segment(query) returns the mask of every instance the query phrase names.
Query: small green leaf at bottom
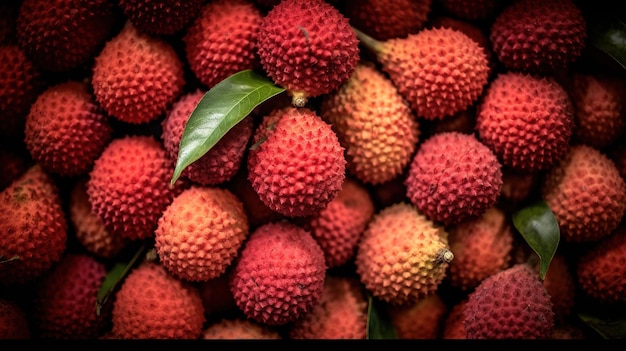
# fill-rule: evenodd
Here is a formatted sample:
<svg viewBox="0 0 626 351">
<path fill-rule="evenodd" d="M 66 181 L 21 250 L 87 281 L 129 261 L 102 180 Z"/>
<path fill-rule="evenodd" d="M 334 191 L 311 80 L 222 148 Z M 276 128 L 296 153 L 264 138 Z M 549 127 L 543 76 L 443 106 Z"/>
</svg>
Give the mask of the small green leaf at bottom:
<svg viewBox="0 0 626 351">
<path fill-rule="evenodd" d="M 540 259 L 540 273 L 541 279 L 544 279 L 550 263 L 558 247 L 560 238 L 560 230 L 557 220 L 549 206 L 543 201 L 539 201 L 514 213 L 512 219 L 515 227 L 529 245 L 538 255 Z"/>
<path fill-rule="evenodd" d="M 208 90 L 199 102 L 190 116 L 185 126 L 181 140 L 176 165 L 171 181 L 171 186 L 175 183 L 184 169 L 207 153 L 228 131 L 247 116 L 259 105 L 269 99 L 285 91 L 285 89 L 274 84 L 272 80 L 252 70 L 244 70 L 231 75 Z"/>
<path fill-rule="evenodd" d="M 374 298 L 370 294 L 368 304 L 367 327 L 367 339 L 397 339 L 397 335 L 395 329 L 392 324 L 387 313 L 384 313 L 384 306 L 382 306 L 380 301 Z"/>
</svg>

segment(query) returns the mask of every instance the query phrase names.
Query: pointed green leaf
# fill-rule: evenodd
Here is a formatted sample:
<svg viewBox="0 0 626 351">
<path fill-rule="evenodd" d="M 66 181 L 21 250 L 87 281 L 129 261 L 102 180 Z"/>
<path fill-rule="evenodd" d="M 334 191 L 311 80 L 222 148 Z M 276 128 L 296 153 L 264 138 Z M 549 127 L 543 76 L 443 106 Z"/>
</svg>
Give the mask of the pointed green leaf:
<svg viewBox="0 0 626 351">
<path fill-rule="evenodd" d="M 397 335 L 387 313 L 384 313 L 384 306 L 381 306 L 381 302 L 370 295 L 369 297 L 367 321 L 367 339 L 397 339 Z"/>
<path fill-rule="evenodd" d="M 529 245 L 538 255 L 540 259 L 540 277 L 544 279 L 550 263 L 558 247 L 560 238 L 560 231 L 557 220 L 549 206 L 544 201 L 540 201 L 532 205 L 519 210 L 513 214 L 513 224 Z"/>
<path fill-rule="evenodd" d="M 285 89 L 277 86 L 268 78 L 252 70 L 244 70 L 230 76 L 214 86 L 203 96 L 186 123 L 181 140 L 177 161 L 171 181 L 171 186 L 175 183 L 184 169 L 204 155 L 233 127 L 247 116 L 252 110 L 265 101 L 285 91 Z"/>
<path fill-rule="evenodd" d="M 595 47 L 608 55 L 620 65 L 621 67 L 626 69 L 626 23 L 616 17 L 607 14 L 601 17 L 599 16 L 591 17 L 589 24 L 589 42 Z"/>
</svg>

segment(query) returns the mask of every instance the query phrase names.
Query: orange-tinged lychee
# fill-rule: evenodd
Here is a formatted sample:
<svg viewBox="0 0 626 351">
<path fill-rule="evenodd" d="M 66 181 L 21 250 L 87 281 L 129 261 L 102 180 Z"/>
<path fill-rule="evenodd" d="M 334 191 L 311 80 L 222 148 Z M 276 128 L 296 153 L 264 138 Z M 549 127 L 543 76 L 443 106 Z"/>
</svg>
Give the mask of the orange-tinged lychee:
<svg viewBox="0 0 626 351">
<path fill-rule="evenodd" d="M 468 300 L 464 312 L 464 324 L 467 334 L 467 339 L 549 339 L 554 329 L 554 317 L 553 306 L 549 296 L 538 273 L 527 264 L 514 265 L 483 280 L 468 296 Z"/>
<path fill-rule="evenodd" d="M 374 53 L 383 71 L 387 73 L 401 94 L 419 117 L 429 120 L 434 120 L 453 115 L 468 108 L 478 100 L 488 82 L 489 70 L 489 63 L 482 47 L 465 33 L 451 28 L 442 27 L 440 28 L 425 28 L 404 38 L 396 38 L 383 41 L 378 41 L 357 30 L 358 36 L 362 43 Z"/>
<path fill-rule="evenodd" d="M 118 3 L 124 14 L 133 24 L 140 31 L 156 35 L 170 35 L 178 33 L 187 27 L 196 17 L 204 2 L 203 0 L 189 0 L 185 1 L 171 0 L 161 0 L 157 1 L 143 0 L 119 0 Z"/>
<path fill-rule="evenodd" d="M 66 253 L 57 264 L 38 281 L 33 302 L 33 319 L 38 337 L 49 339 L 94 339 L 104 330 L 111 314 L 96 312 L 96 304 L 99 290 L 106 276 L 106 265 L 89 254 Z"/>
<path fill-rule="evenodd" d="M 90 65 L 93 58 L 113 31 L 116 19 L 115 4 L 105 0 L 24 0 L 20 7 L 16 24 L 16 34 L 19 45 L 36 65 L 42 69 L 57 72 L 67 72 L 79 68 L 83 65 Z"/>
<path fill-rule="evenodd" d="M 253 124 L 252 117 L 246 117 L 234 126 L 206 153 L 183 170 L 181 176 L 197 184 L 207 186 L 220 184 L 230 180 L 242 165 L 246 148 L 253 133 Z M 192 92 L 184 94 L 175 102 L 161 123 L 162 129 L 161 139 L 169 157 L 177 160 L 180 147 L 180 143 L 187 123 L 197 105 L 206 93 L 202 90 L 198 89 Z"/>
<path fill-rule="evenodd" d="M 68 225 L 58 185 L 52 177 L 39 165 L 35 164 L 0 193 L 0 285 L 18 285 L 32 282 L 49 270 L 52 266 L 60 260 L 66 248 L 68 235 Z"/>
<path fill-rule="evenodd" d="M 97 104 L 88 83 L 81 81 L 74 81 L 70 80 L 47 88 L 36 100 L 32 105 L 26 118 L 25 135 L 24 142 L 33 160 L 38 163 L 49 172 L 63 176 L 74 176 L 86 174 L 90 171 L 96 158 L 98 158 L 112 137 L 113 129 L 107 116 Z"/>
<path fill-rule="evenodd" d="M 87 182 L 87 193 L 93 210 L 104 222 L 106 229 L 119 236 L 133 240 L 154 237 L 154 232 L 157 227 L 157 223 L 163 212 L 179 192 L 187 186 L 184 182 L 180 182 L 174 187 L 170 187 L 170 181 L 174 167 L 174 161 L 167 156 L 163 145 L 152 136 L 144 135 L 127 135 L 116 138 L 109 143 L 99 157 L 95 161 Z"/>
<path fill-rule="evenodd" d="M 205 3 L 183 37 L 186 58 L 191 70 L 201 83 L 210 89 L 218 83 L 233 74 L 243 70 L 257 68 L 258 62 L 256 43 L 263 16 L 260 10 L 252 2 L 245 0 L 218 0 Z"/>
<path fill-rule="evenodd" d="M 458 223 L 467 219 L 479 216 L 494 205 L 501 191 L 502 183 L 502 176 L 501 165 L 492 151 L 472 134 L 465 134 L 457 132 L 444 132 L 431 136 L 420 145 L 410 164 L 405 180 L 407 191 L 407 196 L 420 212 L 424 214 L 434 221 L 448 225 Z"/>
<path fill-rule="evenodd" d="M 123 122 L 134 124 L 141 124 L 156 120 L 161 117 L 180 94 L 185 83 L 183 64 L 177 53 L 169 42 L 157 37 L 138 31 L 128 20 L 121 30 L 107 42 L 95 59 L 91 84 L 97 101 L 109 115 Z"/>
<path fill-rule="evenodd" d="M 524 0 L 511 2 L 495 17 L 490 29 L 490 39 L 495 54 L 508 70 L 546 74 L 563 69 L 578 59 L 586 45 L 587 31 L 585 18 L 575 2 L 568 0 Z"/>
<path fill-rule="evenodd" d="M 216 322 L 210 324 L 202 331 L 201 339 L 206 340 L 216 340 L 220 339 L 233 340 L 271 340 L 282 339 L 282 337 L 278 331 L 267 325 L 265 325 L 251 319 L 238 317 L 236 318 L 223 318 Z"/>
<path fill-rule="evenodd" d="M 308 231 L 290 221 L 282 221 L 264 224 L 251 233 L 245 243 L 230 272 L 229 284 L 238 308 L 249 318 L 266 325 L 285 325 L 305 316 L 321 299 L 327 268 L 325 264 L 323 251 Z"/>
<path fill-rule="evenodd" d="M 328 205 L 337 195 L 345 178 L 346 161 L 344 155 L 344 150 L 330 124 L 324 121 L 315 111 L 308 108 L 290 107 L 274 110 L 264 117 L 261 123 L 255 130 L 247 161 L 248 178 L 262 201 L 273 210 L 289 217 L 301 217 L 315 214 Z"/>
<path fill-rule="evenodd" d="M 356 271 L 365 287 L 374 296 L 385 302 L 397 305 L 412 303 L 436 291 L 445 276 L 448 265 L 454 257 L 448 246 L 448 235 L 444 228 L 438 226 L 417 210 L 413 205 L 406 203 L 397 203 L 383 209 L 374 216 L 368 225 L 359 242 L 355 259 Z"/>
<path fill-rule="evenodd" d="M 438 293 L 434 292 L 415 302 L 407 305 L 400 306 L 392 305 L 388 306 L 389 317 L 391 323 L 394 327 L 398 339 L 438 339 L 442 330 L 444 319 L 448 312 L 448 308 L 443 298 Z"/>
<path fill-rule="evenodd" d="M 409 163 L 417 147 L 420 132 L 417 118 L 389 78 L 371 63 L 361 62 L 355 69 L 349 80 L 336 90 L 323 99 L 320 115 L 326 121 L 331 124 L 338 137 L 341 144 L 346 150 L 347 170 L 363 183 L 380 184 L 399 176 Z"/>
<path fill-rule="evenodd" d="M 542 196 L 554 214 L 558 222 L 562 239 L 571 242 L 588 242 L 595 241 L 610 234 L 621 222 L 626 210 L 626 183 L 619 173 L 614 163 L 604 154 L 592 147 L 585 145 L 573 145 L 564 159 L 544 176 L 542 187 Z"/>
<path fill-rule="evenodd" d="M 291 324 L 288 329 L 289 339 L 367 339 L 367 318 L 368 302 L 363 288 L 358 279 L 352 277 L 328 275 L 325 280 L 324 289 L 319 303 L 315 305 L 311 311 Z"/>
<path fill-rule="evenodd" d="M 5 298 L 0 298 L 0 340 L 20 340 L 31 339 L 32 335 L 29 318 L 24 308 L 14 300 Z"/>
<path fill-rule="evenodd" d="M 292 97 L 294 106 L 302 107 L 307 103 L 308 99 L 332 92 L 349 78 L 359 60 L 359 42 L 346 17 L 334 6 L 324 0 L 283 0 L 271 9 L 264 17 L 259 29 L 256 47 L 262 68 L 275 83 L 285 88 Z"/>
<path fill-rule="evenodd" d="M 504 165 L 520 171 L 535 172 L 551 168 L 567 153 L 574 126 L 574 110 L 571 100 L 564 88 L 553 77 L 537 76 L 515 72 L 502 72 L 497 75 L 486 90 L 477 111 L 476 129 L 479 139 L 493 150 Z"/>
<path fill-rule="evenodd" d="M 159 219 L 155 234 L 155 246 L 160 259 L 160 263 L 172 274 L 180 279 L 191 281 L 206 281 L 217 277 L 224 273 L 227 268 L 238 254 L 240 248 L 247 237 L 249 228 L 248 220 L 241 201 L 230 191 L 222 188 L 198 186 L 191 186 L 176 196 Z"/>
</svg>

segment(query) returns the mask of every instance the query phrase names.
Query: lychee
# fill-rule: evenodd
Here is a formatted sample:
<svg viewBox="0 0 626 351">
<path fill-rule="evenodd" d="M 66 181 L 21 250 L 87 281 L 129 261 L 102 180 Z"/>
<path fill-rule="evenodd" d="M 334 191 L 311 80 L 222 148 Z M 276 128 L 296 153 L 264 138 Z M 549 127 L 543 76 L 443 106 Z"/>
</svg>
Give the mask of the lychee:
<svg viewBox="0 0 626 351">
<path fill-rule="evenodd" d="M 535 172 L 551 168 L 567 153 L 574 126 L 574 111 L 572 103 L 566 91 L 557 81 L 550 77 L 544 77 L 514 72 L 504 72 L 497 75 L 488 87 L 477 110 L 476 128 L 479 139 L 495 153 L 504 165 L 519 171 Z"/>
<path fill-rule="evenodd" d="M 89 84 L 85 82 L 71 80 L 47 88 L 34 102 L 26 118 L 25 135 L 25 144 L 30 153 L 31 157 L 49 172 L 65 176 L 74 176 L 86 174 L 90 171 L 96 158 L 98 158 L 112 137 L 113 129 L 106 114 L 101 110 L 91 92 Z"/>
<path fill-rule="evenodd" d="M 130 22 L 126 22 L 121 31 L 108 41 L 102 50 L 95 58 L 93 69 L 92 81 L 93 91 L 97 101 L 109 115 L 123 122 L 134 124 L 141 124 L 156 120 L 161 117 L 180 94 L 185 83 L 182 61 L 170 43 L 160 38 L 138 31 Z"/>
<path fill-rule="evenodd" d="M 261 123 L 255 130 L 247 162 L 248 178 L 262 201 L 273 210 L 289 217 L 298 217 L 312 215 L 326 207 L 337 195 L 345 178 L 346 161 L 344 157 L 344 150 L 330 124 L 326 123 L 315 111 L 307 108 L 297 108 L 291 107 L 274 110 L 264 117 Z"/>
<path fill-rule="evenodd" d="M 250 230 L 254 230 L 260 225 L 279 220 L 284 218 L 285 216 L 273 210 L 262 201 L 248 178 L 248 167 L 240 167 L 240 169 L 231 179 L 226 185 L 226 188 L 232 191 L 242 202 L 246 211 L 249 222 Z"/>
<path fill-rule="evenodd" d="M 66 248 L 68 235 L 68 225 L 58 185 L 52 177 L 39 165 L 35 164 L 0 193 L 0 285 L 18 285 L 33 282 L 60 260 Z"/>
<path fill-rule="evenodd" d="M 438 226 L 417 210 L 413 205 L 406 203 L 396 203 L 375 214 L 362 236 L 358 244 L 355 260 L 356 271 L 365 287 L 374 296 L 385 302 L 397 305 L 413 303 L 426 296 L 435 292 L 445 276 L 448 265 L 454 257 L 448 246 L 448 235 L 444 228 Z"/>
<path fill-rule="evenodd" d="M 254 129 L 252 118 L 246 117 L 234 126 L 207 152 L 197 160 L 184 169 L 180 175 L 197 184 L 208 186 L 221 184 L 231 179 L 242 165 L 245 151 Z M 192 92 L 184 94 L 175 102 L 161 123 L 162 127 L 161 139 L 170 159 L 177 159 L 180 148 L 180 143 L 186 125 L 194 110 L 205 94 L 203 90 L 198 89 Z"/>
<path fill-rule="evenodd" d="M 614 163 L 604 154 L 592 147 L 585 145 L 573 145 L 564 159 L 547 173 L 543 180 L 542 189 L 542 197 L 553 212 L 559 225 L 561 238 L 570 242 L 588 242 L 595 241 L 610 234 L 621 222 L 626 210 L 626 183 L 619 173 Z"/>
<path fill-rule="evenodd" d="M 152 136 L 144 135 L 128 135 L 113 139 L 95 161 L 87 183 L 87 193 L 93 210 L 103 221 L 107 230 L 116 235 L 133 240 L 154 237 L 154 232 L 157 227 L 158 220 L 177 194 L 187 185 L 183 182 L 178 183 L 176 187 L 170 187 L 170 181 L 174 167 L 174 161 L 167 156 L 163 145 Z"/>
<path fill-rule="evenodd" d="M 464 320 L 464 316 L 465 310 L 468 300 L 467 296 L 465 295 L 458 301 L 451 306 L 448 313 L 444 318 L 441 335 L 441 339 L 467 339 L 467 332 L 465 331 Z"/>
<path fill-rule="evenodd" d="M 469 294 L 464 313 L 464 324 L 468 339 L 549 339 L 554 329 L 554 317 L 553 306 L 549 296 L 538 273 L 528 265 L 523 263 L 514 265 L 485 279 Z"/>
<path fill-rule="evenodd" d="M 202 6 L 193 22 L 187 30 L 183 38 L 185 46 L 185 55 L 191 69 L 200 82 L 210 89 L 218 83 L 233 74 L 248 69 L 256 69 L 259 63 L 258 61 L 256 43 L 261 24 L 264 16 L 254 3 L 246 0 L 219 0 L 210 2 Z"/>
<path fill-rule="evenodd" d="M 409 163 L 416 149 L 420 132 L 417 118 L 391 81 L 371 63 L 360 63 L 356 67 L 350 79 L 335 91 L 324 98 L 321 107 L 320 116 L 331 125 L 345 151 L 348 171 L 362 182 L 372 184 L 380 184 L 399 176 Z"/>
<path fill-rule="evenodd" d="M 431 136 L 420 145 L 410 164 L 405 180 L 407 191 L 407 196 L 420 212 L 427 216 L 432 220 L 447 225 L 458 223 L 470 218 L 478 217 L 495 204 L 502 187 L 502 176 L 501 165 L 492 151 L 472 134 L 464 134 L 456 132 L 445 132 Z"/>
<path fill-rule="evenodd" d="M 214 320 L 216 316 L 224 316 L 237 309 L 236 304 L 229 286 L 229 270 L 233 266 L 229 266 L 224 274 L 206 281 L 199 282 L 197 284 L 203 304 L 205 315 L 208 319 Z"/>
<path fill-rule="evenodd" d="M 247 217 L 241 202 L 231 191 L 220 188 L 197 186 L 191 186 L 176 196 L 159 219 L 155 234 L 155 246 L 162 265 L 172 274 L 180 279 L 191 281 L 206 281 L 217 277 L 224 273 L 227 268 L 238 254 L 240 248 L 247 237 L 249 228 Z"/>
<path fill-rule="evenodd" d="M 247 319 L 238 317 L 236 318 L 223 318 L 206 326 L 203 330 L 201 337 L 204 340 L 216 340 L 220 339 L 233 340 L 271 340 L 282 339 L 282 338 L 278 331 L 267 325 L 262 324 L 251 319 Z"/>
<path fill-rule="evenodd" d="M 168 273 L 164 267 L 156 262 L 144 261 L 127 275 L 115 295 L 112 312 L 112 333 L 115 338 L 124 339 L 198 339 L 201 335 L 205 319 L 202 301 L 197 287 L 174 277 Z"/>
<path fill-rule="evenodd" d="M 132 23 L 137 29 L 143 32 L 155 35 L 173 35 L 185 29 L 197 16 L 204 2 L 203 0 L 190 0 L 186 1 L 168 0 L 153 1 L 147 0 L 142 0 L 138 1 L 132 0 L 119 0 L 118 4 L 124 14 Z"/>
<path fill-rule="evenodd" d="M 281 221 L 262 225 L 250 234 L 233 266 L 229 277 L 231 291 L 238 307 L 247 317 L 265 325 L 284 325 L 301 318 L 310 312 L 321 299 L 327 268 L 325 264 L 323 251 L 308 231 L 291 222 Z"/>
<path fill-rule="evenodd" d="M 501 63 L 510 71 L 546 74 L 566 68 L 580 57 L 586 44 L 587 32 L 586 20 L 577 5 L 572 0 L 551 0 L 547 1 L 531 0 L 513 1 L 505 7 L 494 19 L 490 29 L 490 40 L 495 54 Z"/>
<path fill-rule="evenodd" d="M 276 84 L 286 89 L 288 94 L 292 96 L 293 106 L 302 107 L 307 103 L 308 99 L 332 92 L 349 78 L 359 60 L 359 42 L 346 17 L 334 6 L 324 0 L 283 0 L 267 12 L 260 26 L 256 46 L 262 68 Z"/>
<path fill-rule="evenodd" d="M 445 301 L 438 293 L 434 292 L 411 304 L 400 306 L 392 305 L 388 306 L 388 310 L 390 321 L 394 328 L 398 339 L 438 339 L 442 331 L 444 319 L 448 312 L 448 308 Z"/>
</svg>

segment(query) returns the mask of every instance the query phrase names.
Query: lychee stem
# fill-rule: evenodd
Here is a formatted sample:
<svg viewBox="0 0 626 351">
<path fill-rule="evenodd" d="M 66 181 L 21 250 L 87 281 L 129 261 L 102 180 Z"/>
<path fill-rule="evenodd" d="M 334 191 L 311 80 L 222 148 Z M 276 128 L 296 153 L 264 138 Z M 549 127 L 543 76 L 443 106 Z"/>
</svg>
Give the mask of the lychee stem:
<svg viewBox="0 0 626 351">
<path fill-rule="evenodd" d="M 449 263 L 453 260 L 454 256 L 454 255 L 450 250 L 446 248 L 441 248 L 437 253 L 436 258 L 436 262 L 439 263 Z"/>
<path fill-rule="evenodd" d="M 383 44 L 382 42 L 375 39 L 356 28 L 352 26 L 351 28 L 352 28 L 360 42 L 367 48 L 376 54 L 380 53 L 383 49 Z"/>
<path fill-rule="evenodd" d="M 298 92 L 294 91 L 293 93 L 292 91 L 292 105 L 299 108 L 300 107 L 304 107 L 308 101 L 307 95 L 303 92 Z"/>
</svg>

